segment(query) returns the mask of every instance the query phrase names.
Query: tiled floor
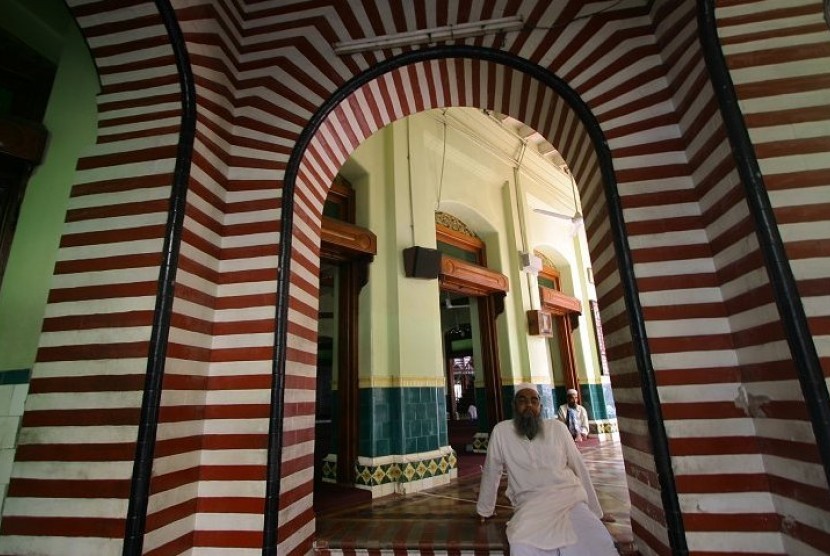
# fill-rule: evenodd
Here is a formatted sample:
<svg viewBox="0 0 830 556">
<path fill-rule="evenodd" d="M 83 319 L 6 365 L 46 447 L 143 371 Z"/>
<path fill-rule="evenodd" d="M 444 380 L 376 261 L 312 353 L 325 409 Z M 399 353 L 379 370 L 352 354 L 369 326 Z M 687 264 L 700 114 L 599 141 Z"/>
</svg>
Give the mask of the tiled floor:
<svg viewBox="0 0 830 556">
<path fill-rule="evenodd" d="M 474 512 L 480 477 L 476 473 L 448 485 L 408 495 L 392 495 L 367 503 L 325 514 L 317 517 L 316 552 L 321 555 L 354 554 L 503 554 L 507 548 L 504 529 L 512 511 L 502 491 L 498 500 L 499 508 L 497 517 L 481 525 Z M 579 448 L 589 469 L 601 504 L 606 514 L 613 516 L 615 522 L 606 524 L 617 544 L 621 554 L 634 554 L 629 513 L 630 506 L 619 442 L 605 442 Z"/>
</svg>

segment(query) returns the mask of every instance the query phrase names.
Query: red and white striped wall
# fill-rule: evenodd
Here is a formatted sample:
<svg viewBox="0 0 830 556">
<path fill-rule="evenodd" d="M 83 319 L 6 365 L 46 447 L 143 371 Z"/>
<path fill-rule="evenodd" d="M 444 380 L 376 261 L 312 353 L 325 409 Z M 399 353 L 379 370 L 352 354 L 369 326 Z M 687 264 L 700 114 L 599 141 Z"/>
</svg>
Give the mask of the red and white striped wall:
<svg viewBox="0 0 830 556">
<path fill-rule="evenodd" d="M 337 57 L 330 46 L 337 41 L 521 13 L 528 27 L 522 33 L 468 39 L 466 44 L 503 50 L 558 75 L 590 109 L 608 141 L 631 252 L 690 553 L 818 554 L 830 550 L 830 500 L 809 423 L 703 58 L 697 33 L 697 4 L 690 0 L 614 4 L 602 1 L 405 4 L 366 0 L 318 2 L 174 0 L 197 87 L 198 125 L 178 271 L 144 546 L 145 554 L 261 554 L 269 408 L 283 183 L 294 147 L 311 118 L 346 82 L 396 55 L 398 50 Z M 0 553 L 120 554 L 167 207 L 179 127 L 180 103 L 176 67 L 153 1 L 72 0 L 71 8 L 90 45 L 102 79 L 98 145 L 80 161 L 2 522 Z M 320 219 L 327 186 L 359 143 L 388 122 L 437 106 L 475 106 L 509 114 L 537 130 L 560 150 L 580 184 L 632 499 L 632 525 L 642 554 L 671 553 L 638 371 L 596 152 L 580 119 L 555 91 L 506 64 L 449 57 L 412 63 L 362 82 L 329 112 L 297 160 L 292 234 L 278 554 L 308 553 L 314 536 L 312 465 Z M 719 32 L 821 356 L 827 361 L 827 209 L 828 30 L 821 27 L 821 0 L 733 0 L 718 3 Z"/>
<path fill-rule="evenodd" d="M 768 2 L 719 2 L 716 13 L 720 40 L 788 258 L 798 288 L 825 377 L 830 376 L 830 321 L 828 252 L 830 191 L 830 98 L 827 67 L 830 60 L 830 35 L 821 0 L 772 1 Z M 721 235 L 723 267 L 732 277 L 744 273 L 743 285 L 734 280 L 723 296 L 734 315 L 733 326 L 747 402 L 755 419 L 756 441 L 762 455 L 775 512 L 771 522 L 789 533 L 784 537 L 785 553 L 830 553 L 830 498 L 800 386 L 789 353 L 781 337 L 781 324 L 768 294 L 752 268 L 758 266 L 753 255 L 726 246 L 727 240 L 736 242 L 746 227 L 743 221 Z M 750 249 L 754 246 L 754 238 L 747 238 Z"/>
<path fill-rule="evenodd" d="M 85 33 L 99 72 L 102 87 L 98 102 L 98 143 L 78 163 L 34 369 L 3 518 L 0 551 L 5 554 L 119 554 L 122 543 L 148 349 L 178 135 L 180 108 L 177 71 L 164 28 L 153 4 L 138 3 L 118 10 L 87 4 L 73 6 L 73 14 Z"/>
</svg>

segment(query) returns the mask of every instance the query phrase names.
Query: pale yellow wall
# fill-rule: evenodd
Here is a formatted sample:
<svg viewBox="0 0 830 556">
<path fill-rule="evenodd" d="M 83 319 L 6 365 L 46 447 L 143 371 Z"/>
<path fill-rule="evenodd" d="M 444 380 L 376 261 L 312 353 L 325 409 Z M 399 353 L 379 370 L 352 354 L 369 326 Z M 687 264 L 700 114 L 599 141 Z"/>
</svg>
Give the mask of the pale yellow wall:
<svg viewBox="0 0 830 556">
<path fill-rule="evenodd" d="M 378 236 L 378 252 L 370 268 L 370 279 L 360 298 L 361 320 L 361 387 L 443 385 L 443 378 L 437 281 L 404 278 L 402 249 L 413 244 L 413 233 L 418 245 L 435 247 L 434 225 L 430 227 L 422 224 L 423 218 L 416 217 L 417 227 L 410 227 L 412 209 L 418 214 L 425 210 L 420 198 L 416 198 L 414 206 L 410 206 L 409 173 L 406 161 L 409 140 L 406 120 L 387 126 L 365 141 L 354 153 L 344 172 L 354 185 L 358 196 L 358 223 L 371 229 Z M 357 180 L 352 174 L 361 173 L 365 174 Z"/>
<path fill-rule="evenodd" d="M 396 192 L 397 242 L 395 249 L 396 266 L 399 270 L 397 282 L 398 321 L 401 333 L 400 344 L 400 376 L 403 381 L 410 381 L 417 378 L 426 379 L 415 384 L 422 385 L 443 385 L 443 364 L 438 281 L 403 277 L 402 249 L 413 246 L 435 247 L 434 208 L 437 193 L 434 187 L 434 175 L 426 171 L 436 160 L 428 152 L 429 138 L 420 119 L 410 118 L 393 124 L 396 140 L 395 160 L 396 168 L 400 168 L 394 186 Z"/>
<path fill-rule="evenodd" d="M 581 324 L 575 335 L 575 340 L 579 342 L 579 348 L 578 352 L 581 358 L 580 377 L 586 377 L 590 383 L 599 383 L 601 379 L 601 367 L 598 350 L 596 344 L 596 333 L 589 300 L 596 301 L 597 297 L 595 285 L 589 281 L 588 268 L 593 266 L 588 254 L 587 239 L 583 228 L 577 236 L 578 248 L 576 252 L 576 273 L 579 277 L 583 293 L 582 300 L 582 311 Z"/>
<path fill-rule="evenodd" d="M 526 310 L 539 307 L 536 279 L 520 270 L 519 252 L 538 248 L 555 254 L 561 264 L 567 293 L 586 299 L 589 293 L 583 274 L 587 259 L 584 242 L 570 237 L 570 223 L 538 216 L 532 209 L 535 205 L 563 211 L 572 210 L 573 204 L 569 178 L 557 169 L 542 165 L 537 157 L 525 156 L 516 173 L 519 141 L 506 135 L 472 139 L 461 122 L 448 115 L 446 128 L 443 123 L 444 115 L 439 109 L 390 124 L 360 145 L 342 171 L 358 191 L 358 223 L 371 229 L 378 237 L 378 253 L 370 269 L 370 281 L 361 296 L 361 386 L 444 384 L 438 281 L 404 277 L 402 250 L 413 245 L 435 247 L 434 212 L 438 210 L 450 213 L 475 231 L 486 245 L 489 268 L 507 275 L 511 288 L 505 300 L 505 312 L 498 318 L 499 344 L 504 385 L 529 379 L 551 383 L 551 362 L 550 341 L 527 335 Z M 593 368 L 594 349 L 589 326 L 581 326 L 575 338 L 579 368 Z M 491 138 L 489 150 L 481 144 Z"/>
<path fill-rule="evenodd" d="M 384 380 L 397 375 L 398 343 L 399 332 L 396 319 L 391 318 L 396 305 L 393 301 L 393 288 L 399 272 L 394 259 L 395 245 L 394 220 L 387 216 L 394 213 L 395 191 L 391 185 L 395 180 L 394 150 L 393 135 L 389 126 L 380 130 L 358 148 L 341 171 L 354 187 L 357 201 L 356 210 L 356 223 L 371 230 L 377 237 L 377 253 L 369 269 L 369 281 L 361 292 L 359 300 L 360 314 L 359 327 L 360 341 L 358 357 L 361 388 L 372 386 L 372 379 Z"/>
</svg>

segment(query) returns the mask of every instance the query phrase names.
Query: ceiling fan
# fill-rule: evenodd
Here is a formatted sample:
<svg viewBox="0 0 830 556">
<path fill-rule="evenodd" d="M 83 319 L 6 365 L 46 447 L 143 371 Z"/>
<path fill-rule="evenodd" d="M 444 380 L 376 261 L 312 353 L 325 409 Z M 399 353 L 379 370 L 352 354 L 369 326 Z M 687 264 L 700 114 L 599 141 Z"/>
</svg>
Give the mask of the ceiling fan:
<svg viewBox="0 0 830 556">
<path fill-rule="evenodd" d="M 533 211 L 544 215 L 571 221 L 574 225 L 581 225 L 583 221 L 583 216 L 579 210 L 576 210 L 574 214 L 570 215 L 549 210 L 546 209 L 534 208 Z"/>
<path fill-rule="evenodd" d="M 584 222 L 583 216 L 576 198 L 575 185 L 573 177 L 567 169 L 566 170 L 571 180 L 574 205 L 574 213 L 571 215 L 546 209 L 534 208 L 534 212 L 548 216 L 565 220 L 569 220 L 572 224 L 571 235 L 575 236 L 580 226 L 582 226 Z"/>
</svg>

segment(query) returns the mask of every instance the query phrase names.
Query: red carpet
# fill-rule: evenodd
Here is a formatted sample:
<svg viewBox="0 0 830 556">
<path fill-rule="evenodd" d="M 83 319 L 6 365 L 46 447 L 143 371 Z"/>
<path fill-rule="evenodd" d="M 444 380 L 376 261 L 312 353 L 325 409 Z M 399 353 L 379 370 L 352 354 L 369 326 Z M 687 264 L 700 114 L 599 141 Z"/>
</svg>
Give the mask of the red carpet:
<svg viewBox="0 0 830 556">
<path fill-rule="evenodd" d="M 481 468 L 484 464 L 485 460 L 485 454 L 461 453 L 457 453 L 458 463 L 458 479 L 481 475 Z"/>
<path fill-rule="evenodd" d="M 466 478 L 480 475 L 485 459 L 485 454 L 478 454 L 467 451 L 467 447 L 472 445 L 474 436 L 478 430 L 478 425 L 469 421 L 450 421 L 448 424 L 448 439 L 451 446 L 455 450 L 458 461 L 457 465 L 458 471 L 458 478 Z"/>
<path fill-rule="evenodd" d="M 449 443 L 458 454 L 466 452 L 466 446 L 472 444 L 474 436 L 478 430 L 478 425 L 469 421 L 449 421 L 447 430 Z"/>
<path fill-rule="evenodd" d="M 334 512 L 346 508 L 369 502 L 372 500 L 371 491 L 328 483 L 316 482 L 314 486 L 314 510 L 317 516 Z"/>
<path fill-rule="evenodd" d="M 596 437 L 590 437 L 587 439 L 576 443 L 577 448 L 581 449 L 597 447 L 600 445 L 600 440 Z"/>
</svg>

